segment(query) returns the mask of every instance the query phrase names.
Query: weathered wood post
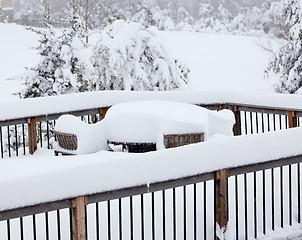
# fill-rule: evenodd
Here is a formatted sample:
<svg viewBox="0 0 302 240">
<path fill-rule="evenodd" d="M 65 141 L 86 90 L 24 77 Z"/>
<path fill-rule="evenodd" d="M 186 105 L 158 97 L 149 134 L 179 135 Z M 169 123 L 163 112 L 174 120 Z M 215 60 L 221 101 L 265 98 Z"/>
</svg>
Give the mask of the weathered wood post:
<svg viewBox="0 0 302 240">
<path fill-rule="evenodd" d="M 29 149 L 29 153 L 32 155 L 37 149 L 37 140 L 36 125 L 37 121 L 38 123 L 38 118 L 36 117 L 31 117 L 27 119 L 28 127 Z"/>
<path fill-rule="evenodd" d="M 241 129 L 241 119 L 240 112 L 237 105 L 233 105 L 235 106 L 232 106 L 231 110 L 233 111 L 235 118 L 235 123 L 233 127 L 233 130 L 234 136 L 237 136 L 242 134 Z"/>
<path fill-rule="evenodd" d="M 79 197 L 78 197 L 72 200 L 72 228 L 73 240 L 86 240 L 86 232 L 85 211 L 85 207 L 87 199 L 87 197 L 83 196 Z"/>
<path fill-rule="evenodd" d="M 218 106 L 218 109 L 219 111 L 224 109 L 228 109 L 228 105 L 226 104 L 222 104 Z"/>
<path fill-rule="evenodd" d="M 288 120 L 289 128 L 292 128 L 297 127 L 297 118 L 295 112 L 291 110 L 287 110 L 289 111 L 286 111 L 286 116 L 287 114 Z"/>
<path fill-rule="evenodd" d="M 98 120 L 102 120 L 105 116 L 109 108 L 107 107 L 103 108 L 100 108 L 99 111 L 100 119 Z"/>
<path fill-rule="evenodd" d="M 215 199 L 216 207 L 215 205 L 216 217 L 216 225 L 217 223 L 220 228 L 219 232 L 224 235 L 225 234 L 228 221 L 228 178 L 230 175 L 229 170 L 225 169 L 226 170 L 221 170 L 216 172 L 215 185 Z M 221 235 L 216 238 L 222 240 L 223 238 Z"/>
</svg>

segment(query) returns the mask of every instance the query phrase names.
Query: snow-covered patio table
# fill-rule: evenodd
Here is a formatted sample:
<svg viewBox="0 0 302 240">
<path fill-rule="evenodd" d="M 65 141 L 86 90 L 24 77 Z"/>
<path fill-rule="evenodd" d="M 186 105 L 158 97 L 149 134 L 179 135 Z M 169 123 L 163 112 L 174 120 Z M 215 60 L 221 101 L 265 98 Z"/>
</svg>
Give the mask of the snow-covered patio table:
<svg viewBox="0 0 302 240">
<path fill-rule="evenodd" d="M 77 149 L 72 150 L 72 153 L 79 154 L 95 152 L 101 150 L 108 149 L 107 143 L 120 144 L 129 147 L 130 152 L 136 151 L 143 152 L 151 150 L 156 150 L 198 142 L 205 141 L 214 136 L 221 135 L 233 136 L 232 130 L 234 122 L 234 115 L 230 110 L 215 111 L 211 111 L 201 107 L 189 104 L 166 101 L 138 101 L 118 104 L 111 107 L 108 111 L 105 118 L 98 123 L 89 125 L 72 116 L 63 116 L 59 118 L 55 130 L 68 134 L 74 134 L 77 138 L 78 145 Z M 178 142 L 172 144 L 168 142 L 173 136 L 178 138 Z"/>
</svg>

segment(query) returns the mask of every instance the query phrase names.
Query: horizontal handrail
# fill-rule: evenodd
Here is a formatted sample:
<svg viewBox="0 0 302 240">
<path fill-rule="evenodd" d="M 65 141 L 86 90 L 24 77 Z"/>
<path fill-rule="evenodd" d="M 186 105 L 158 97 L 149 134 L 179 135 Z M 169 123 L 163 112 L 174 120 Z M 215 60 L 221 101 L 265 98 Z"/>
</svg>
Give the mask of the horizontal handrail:
<svg viewBox="0 0 302 240">
<path fill-rule="evenodd" d="M 266 111 L 271 111 L 271 113 L 282 114 L 287 110 L 299 112 L 302 117 L 302 96 L 296 95 L 289 95 L 270 93 L 236 92 L 230 91 L 192 91 L 154 92 L 106 91 L 101 91 L 97 92 L 92 92 L 64 95 L 47 97 L 43 98 L 26 99 L 0 103 L 0 109 L 2 109 L 0 116 L 0 127 L 8 123 L 13 124 L 18 124 L 25 123 L 27 118 L 36 117 L 43 121 L 56 119 L 63 114 L 72 114 L 77 116 L 85 114 L 96 114 L 100 108 L 107 108 L 115 104 L 129 101 L 152 100 L 165 100 L 189 103 L 204 106 L 215 109 L 217 105 L 225 104 L 239 106 L 243 109 L 252 109 L 258 112 Z"/>
</svg>

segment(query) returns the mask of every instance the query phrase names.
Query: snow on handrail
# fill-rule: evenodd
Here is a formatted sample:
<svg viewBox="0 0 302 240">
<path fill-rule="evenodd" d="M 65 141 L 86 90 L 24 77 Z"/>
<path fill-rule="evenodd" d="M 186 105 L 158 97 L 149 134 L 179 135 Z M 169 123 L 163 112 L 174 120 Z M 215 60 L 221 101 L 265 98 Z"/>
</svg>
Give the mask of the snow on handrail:
<svg viewBox="0 0 302 240">
<path fill-rule="evenodd" d="M 204 105 L 220 104 L 229 103 L 227 104 L 249 106 L 276 109 L 277 110 L 289 110 L 302 111 L 302 96 L 271 93 L 253 92 L 247 92 L 225 91 L 183 91 L 153 92 L 113 91 L 103 91 L 80 93 L 56 96 L 18 100 L 0 103 L 0 122 L 11 120 L 31 117 L 56 115 L 64 113 L 102 108 L 111 106 L 115 104 L 129 101 L 152 100 L 165 100 L 181 102 Z"/>
</svg>

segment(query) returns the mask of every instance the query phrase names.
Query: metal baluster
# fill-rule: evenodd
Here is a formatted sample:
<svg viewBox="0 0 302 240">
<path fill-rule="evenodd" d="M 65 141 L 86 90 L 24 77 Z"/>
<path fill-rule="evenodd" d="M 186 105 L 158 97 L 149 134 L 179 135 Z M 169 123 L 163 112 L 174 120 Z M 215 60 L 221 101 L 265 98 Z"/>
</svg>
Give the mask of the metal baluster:
<svg viewBox="0 0 302 240">
<path fill-rule="evenodd" d="M 247 175 L 245 172 L 244 177 L 244 189 L 245 205 L 245 239 L 247 240 L 248 238 L 248 214 L 247 209 L 248 211 L 247 207 L 248 209 L 247 198 Z"/>
<path fill-rule="evenodd" d="M 162 210 L 163 216 L 162 214 L 163 218 L 162 220 L 163 222 L 163 227 L 162 225 L 163 231 L 163 240 L 166 240 L 166 205 L 165 207 L 166 203 L 165 196 L 166 195 L 165 190 L 162 190 L 162 200 L 163 198 L 162 205 Z"/>
<path fill-rule="evenodd" d="M 1 158 L 5 157 L 4 156 L 3 142 L 2 131 L 2 127 L 0 127 L 0 136 L 1 150 Z"/>
<path fill-rule="evenodd" d="M 10 224 L 10 220 L 8 218 L 7 223 L 7 239 L 10 240 L 11 238 Z"/>
<path fill-rule="evenodd" d="M 183 212 L 184 220 L 183 218 L 184 230 L 184 234 L 183 239 L 186 240 L 187 225 L 187 221 L 186 217 L 187 219 L 186 204 L 187 206 L 186 199 L 186 185 L 184 185 L 183 188 Z"/>
<path fill-rule="evenodd" d="M 100 231 L 99 216 L 99 204 L 100 203 L 96 202 L 96 213 L 95 211 L 96 216 L 95 214 L 96 220 L 96 239 L 99 240 L 100 240 Z"/>
<path fill-rule="evenodd" d="M 15 125 L 15 143 L 16 147 L 15 152 L 16 150 L 16 156 L 18 156 L 18 136 L 17 125 Z"/>
<path fill-rule="evenodd" d="M 274 193 L 275 195 L 274 191 L 275 187 L 274 186 L 274 168 L 272 168 L 271 171 L 271 187 L 272 191 L 271 192 L 272 196 L 271 194 L 272 198 L 272 230 L 275 230 L 275 198 Z"/>
<path fill-rule="evenodd" d="M 280 208 L 281 212 L 281 219 L 280 217 L 281 223 L 281 228 L 283 228 L 283 168 L 281 165 L 280 170 L 280 196 L 281 200 L 280 198 L 281 204 L 280 203 L 281 210 Z"/>
<path fill-rule="evenodd" d="M 244 115 L 245 129 L 245 134 L 246 136 L 248 131 L 247 128 L 247 116 L 246 111 L 244 111 Z"/>
<path fill-rule="evenodd" d="M 26 149 L 25 134 L 25 127 L 23 123 L 22 126 L 22 133 L 23 147 L 23 155 L 26 155 Z"/>
<path fill-rule="evenodd" d="M 265 171 L 265 170 L 262 171 L 263 175 L 262 173 L 263 179 L 263 233 L 265 236 L 266 232 L 266 191 L 265 193 L 266 187 Z"/>
<path fill-rule="evenodd" d="M 269 133 L 270 131 L 270 114 L 268 112 L 267 116 L 268 130 Z"/>
<path fill-rule="evenodd" d="M 61 229 L 60 214 L 60 210 L 57 210 L 57 228 L 58 240 L 62 239 L 61 238 Z"/>
<path fill-rule="evenodd" d="M 196 197 L 197 199 L 196 192 L 196 183 L 194 183 L 193 188 L 194 200 L 193 198 L 194 204 L 193 203 L 194 207 L 193 213 L 194 217 L 194 220 L 193 218 L 194 224 L 194 239 L 197 239 L 197 225 L 196 221 L 197 217 L 197 201 Z"/>
<path fill-rule="evenodd" d="M 257 238 L 257 193 L 256 189 L 257 183 L 257 174 L 258 173 L 254 172 L 254 237 Z"/>
<path fill-rule="evenodd" d="M 49 126 L 49 121 L 46 121 L 46 125 L 47 129 L 46 128 L 47 134 L 47 148 L 50 149 L 50 141 Z"/>
<path fill-rule="evenodd" d="M 111 213 L 110 200 L 108 200 L 107 203 L 107 221 L 108 225 L 107 223 L 107 228 L 108 240 L 111 240 Z"/>
<path fill-rule="evenodd" d="M 266 132 L 265 131 L 264 120 L 264 115 L 265 114 L 261 113 L 261 117 L 262 129 L 262 133 Z"/>
<path fill-rule="evenodd" d="M 37 216 L 33 215 L 33 234 L 34 240 L 37 240 L 37 236 L 36 225 L 36 217 Z"/>
<path fill-rule="evenodd" d="M 206 219 L 207 217 L 207 210 L 206 212 L 207 206 L 207 193 L 206 180 L 204 183 L 204 210 L 203 208 L 204 212 L 204 239 L 206 240 L 207 238 L 207 223 L 206 225 L 207 219 Z"/>
<path fill-rule="evenodd" d="M 298 182 L 297 185 L 298 199 L 297 204 L 298 202 L 298 223 L 301 223 L 301 196 L 300 198 L 301 193 L 301 189 L 300 174 L 300 163 L 297 163 L 297 172 L 298 180 L 297 178 Z"/>
<path fill-rule="evenodd" d="M 253 119 L 252 112 L 250 112 L 250 122 L 251 130 L 251 134 L 253 134 Z"/>
<path fill-rule="evenodd" d="M 130 196 L 130 236 L 131 240 L 133 240 L 134 236 L 133 229 L 133 198 L 134 197 Z"/>
<path fill-rule="evenodd" d="M 49 240 L 49 223 L 48 212 L 45 212 L 45 220 L 46 234 L 46 239 Z"/>
<path fill-rule="evenodd" d="M 144 196 L 145 195 L 141 194 L 141 239 L 144 240 L 144 234 L 145 236 L 144 231 Z"/>
<path fill-rule="evenodd" d="M 11 157 L 11 150 L 10 147 L 11 149 L 10 140 L 10 130 L 8 125 L 7 127 L 8 141 L 8 147 L 9 157 Z"/>
<path fill-rule="evenodd" d="M 43 146 L 43 142 L 42 137 L 43 139 L 42 134 L 42 122 L 39 122 L 39 131 L 40 139 L 40 143 L 41 149 Z"/>
<path fill-rule="evenodd" d="M 258 114 L 256 111 L 256 132 L 259 133 L 259 123 L 258 118 Z"/>
<path fill-rule="evenodd" d="M 215 210 L 216 202 L 216 192 L 215 183 L 214 181 L 213 195 L 214 193 L 213 199 L 214 197 L 214 216 L 213 220 L 214 218 L 213 224 L 214 222 L 214 240 L 218 239 L 217 238 L 216 231 L 216 208 Z"/>
<path fill-rule="evenodd" d="M 151 204 L 152 220 L 152 239 L 155 240 L 155 210 L 154 201 L 155 203 L 154 196 L 154 192 L 152 192 L 151 195 Z"/>
<path fill-rule="evenodd" d="M 119 205 L 118 203 L 119 209 L 119 239 L 122 240 L 122 228 L 123 230 L 122 221 L 122 200 L 123 199 L 119 198 L 119 203 L 118 201 Z"/>
<path fill-rule="evenodd" d="M 289 165 L 289 225 L 292 226 L 292 167 L 293 166 Z"/>
<path fill-rule="evenodd" d="M 175 188 L 173 188 L 172 192 L 173 190 L 173 239 L 176 240 L 176 201 Z"/>
<path fill-rule="evenodd" d="M 89 239 L 88 233 L 89 235 L 88 228 L 88 224 L 87 217 L 88 219 L 87 209 L 87 205 L 85 205 L 85 225 L 86 239 Z"/>
<path fill-rule="evenodd" d="M 72 218 L 72 209 L 70 206 L 69 211 L 69 228 L 70 232 L 69 230 L 70 234 L 70 240 L 73 240 L 73 233 Z"/>
<path fill-rule="evenodd" d="M 20 217 L 20 239 L 23 240 L 24 238 L 24 232 L 23 223 L 23 219 L 24 218 Z"/>
</svg>

